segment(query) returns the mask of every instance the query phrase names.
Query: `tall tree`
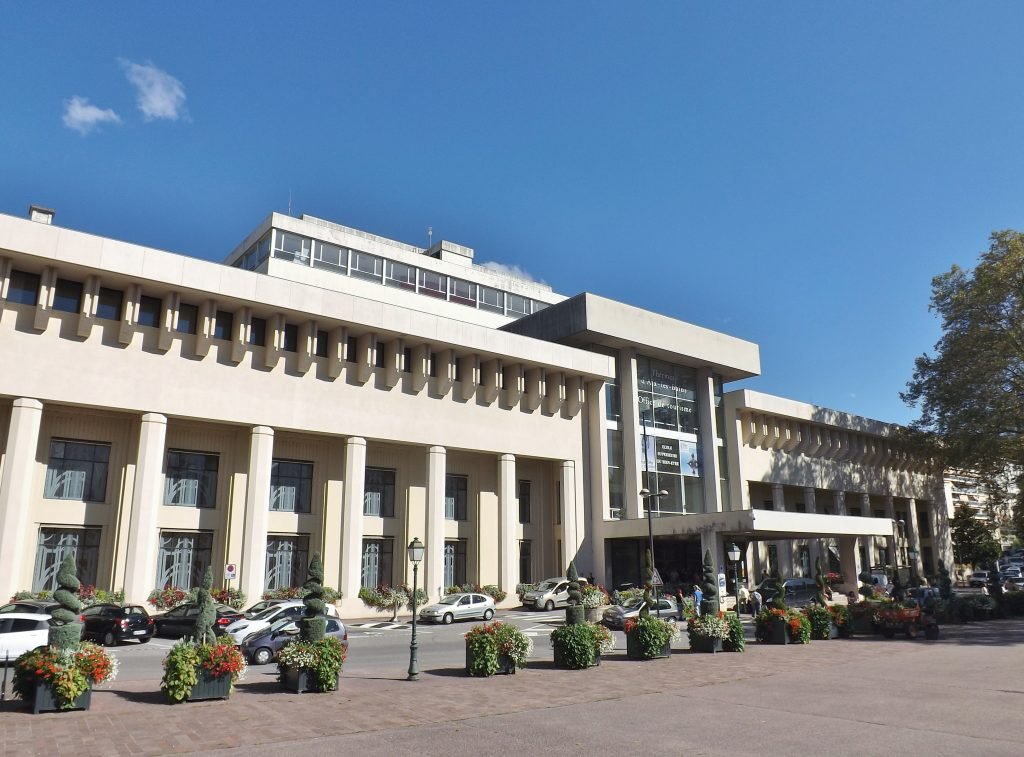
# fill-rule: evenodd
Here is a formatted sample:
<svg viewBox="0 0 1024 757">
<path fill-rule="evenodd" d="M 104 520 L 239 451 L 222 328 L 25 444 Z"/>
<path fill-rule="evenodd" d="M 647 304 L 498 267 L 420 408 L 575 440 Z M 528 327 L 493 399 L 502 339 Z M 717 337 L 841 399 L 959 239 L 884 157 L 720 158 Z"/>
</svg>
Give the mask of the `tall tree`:
<svg viewBox="0 0 1024 757">
<path fill-rule="evenodd" d="M 912 424 L 912 430 L 932 435 L 937 442 L 931 451 L 942 465 L 972 469 L 981 475 L 992 492 L 1001 489 L 998 479 L 1010 463 L 1019 488 L 1017 508 L 1024 493 L 1024 403 L 1024 234 L 1010 230 L 992 233 L 989 251 L 982 253 L 973 272 L 955 266 L 932 281 L 931 309 L 941 316 L 943 332 L 933 355 L 923 355 L 916 360 L 913 377 L 901 398 L 910 405 L 920 407 L 921 417 Z"/>
<path fill-rule="evenodd" d="M 965 505 L 959 505 L 950 524 L 951 534 L 955 555 L 958 562 L 973 565 L 993 563 L 999 556 L 1001 549 L 991 532 L 987 524 L 976 518 L 972 509 Z"/>
</svg>

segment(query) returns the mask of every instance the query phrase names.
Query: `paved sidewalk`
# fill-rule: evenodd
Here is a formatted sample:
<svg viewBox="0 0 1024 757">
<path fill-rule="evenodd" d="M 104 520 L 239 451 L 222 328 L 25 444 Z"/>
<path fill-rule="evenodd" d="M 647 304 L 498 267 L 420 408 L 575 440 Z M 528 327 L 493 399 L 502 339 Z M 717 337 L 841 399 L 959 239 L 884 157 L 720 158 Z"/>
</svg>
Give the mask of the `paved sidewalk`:
<svg viewBox="0 0 1024 757">
<path fill-rule="evenodd" d="M 361 754 L 491 754 L 510 752 L 575 754 L 631 750 L 643 742 L 659 753 L 699 755 L 784 753 L 798 748 L 809 754 L 1020 755 L 1020 704 L 1024 702 L 1024 621 L 1002 621 L 943 629 L 943 639 L 935 642 L 866 638 L 777 647 L 749 644 L 745 654 L 700 655 L 677 650 L 670 660 L 634 662 L 618 652 L 590 671 L 562 671 L 541 660 L 515 675 L 475 680 L 464 675 L 457 659 L 450 668 L 423 671 L 420 682 L 403 681 L 406 660 L 397 660 L 391 677 L 343 675 L 341 690 L 331 695 L 284 694 L 267 675 L 255 675 L 240 684 L 229 701 L 164 705 L 157 681 L 116 682 L 94 694 L 91 711 L 32 715 L 9 701 L 0 706 L 0 755 L 149 755 L 199 753 L 280 754 L 282 748 L 316 755 L 351 751 Z"/>
</svg>

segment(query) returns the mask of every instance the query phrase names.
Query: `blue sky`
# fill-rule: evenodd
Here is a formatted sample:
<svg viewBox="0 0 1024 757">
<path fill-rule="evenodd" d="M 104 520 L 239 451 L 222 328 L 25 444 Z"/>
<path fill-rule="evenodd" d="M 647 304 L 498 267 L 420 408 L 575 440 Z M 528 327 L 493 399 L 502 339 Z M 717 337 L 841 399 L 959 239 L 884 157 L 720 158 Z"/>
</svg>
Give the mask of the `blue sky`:
<svg viewBox="0 0 1024 757">
<path fill-rule="evenodd" d="M 0 212 L 22 216 L 31 202 L 57 208 L 57 224 L 210 259 L 220 259 L 272 210 L 304 212 L 422 246 L 427 233 L 476 248 L 477 260 L 516 265 L 565 294 L 592 291 L 760 343 L 763 375 L 746 386 L 889 421 L 905 422 L 916 414 L 898 400 L 917 355 L 931 348 L 940 333 L 928 306 L 931 278 L 955 263 L 971 267 L 993 229 L 1024 228 L 1024 92 L 1020 51 L 1024 3 L 907 3 L 467 3 L 261 3 L 5 4 L 0 11 L 0 103 Z"/>
</svg>

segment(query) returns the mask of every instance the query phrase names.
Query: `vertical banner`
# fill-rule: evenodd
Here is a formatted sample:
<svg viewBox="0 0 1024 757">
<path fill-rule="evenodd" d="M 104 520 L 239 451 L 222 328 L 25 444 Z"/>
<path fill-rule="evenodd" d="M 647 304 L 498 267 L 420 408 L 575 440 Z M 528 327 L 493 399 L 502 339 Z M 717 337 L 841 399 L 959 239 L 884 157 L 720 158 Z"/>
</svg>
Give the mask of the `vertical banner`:
<svg viewBox="0 0 1024 757">
<path fill-rule="evenodd" d="M 690 477 L 699 477 L 701 474 L 701 465 L 697 441 L 693 441 L 679 440 L 679 454 L 682 475 Z"/>
</svg>

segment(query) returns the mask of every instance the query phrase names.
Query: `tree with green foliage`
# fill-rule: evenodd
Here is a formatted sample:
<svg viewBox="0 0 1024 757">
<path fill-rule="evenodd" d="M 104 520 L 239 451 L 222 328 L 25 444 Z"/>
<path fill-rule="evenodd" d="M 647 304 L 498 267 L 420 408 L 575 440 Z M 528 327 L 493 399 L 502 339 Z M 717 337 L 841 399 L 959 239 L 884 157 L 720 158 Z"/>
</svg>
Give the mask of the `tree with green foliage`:
<svg viewBox="0 0 1024 757">
<path fill-rule="evenodd" d="M 196 601 L 200 609 L 194 625 L 193 636 L 196 642 L 200 644 L 216 644 L 216 636 L 214 632 L 214 626 L 216 618 L 216 612 L 215 603 L 210 592 L 213 582 L 212 567 L 208 566 L 197 594 Z"/>
<path fill-rule="evenodd" d="M 1007 488 L 1005 480 L 1008 474 L 1017 480 L 1016 511 L 1021 511 L 1024 499 L 1024 234 L 1009 230 L 992 233 L 988 251 L 981 254 L 973 272 L 955 266 L 932 280 L 931 310 L 938 313 L 942 321 L 942 335 L 934 348 L 935 355 L 923 355 L 916 360 L 914 374 L 901 398 L 909 405 L 920 407 L 921 417 L 912 424 L 909 439 L 920 444 L 938 466 L 968 469 L 980 476 L 987 490 L 998 499 Z M 978 562 L 963 555 L 961 562 Z"/>
<path fill-rule="evenodd" d="M 718 576 L 711 555 L 710 550 L 706 550 L 703 562 L 703 570 L 701 612 L 702 615 L 708 615 L 717 616 L 720 607 L 718 591 L 719 589 Z"/>
<path fill-rule="evenodd" d="M 972 566 L 994 564 L 1001 552 L 1001 547 L 994 537 L 988 525 L 977 518 L 973 510 L 968 505 L 961 505 L 956 508 L 954 516 L 950 523 L 950 529 L 954 552 L 957 562 L 963 564 L 968 564 Z"/>
<path fill-rule="evenodd" d="M 644 602 L 639 614 L 640 618 L 646 618 L 650 616 L 650 607 L 653 602 L 652 592 L 653 586 L 653 575 L 654 571 L 652 551 L 648 548 L 645 552 L 645 571 L 646 577 L 643 596 Z"/>
<path fill-rule="evenodd" d="M 52 619 L 48 635 L 48 644 L 62 650 L 69 650 L 78 648 L 82 629 L 80 615 L 83 606 L 78 597 L 80 583 L 76 574 L 76 564 L 73 556 L 69 555 L 64 558 L 58 571 L 57 578 L 58 588 L 52 596 L 61 605 L 50 612 Z"/>
<path fill-rule="evenodd" d="M 951 599 L 953 593 L 952 586 L 952 581 L 949 569 L 943 564 L 939 566 L 939 587 L 940 597 L 945 600 Z"/>
<path fill-rule="evenodd" d="M 827 607 L 827 597 L 828 585 L 822 570 L 820 555 L 815 560 L 816 602 L 823 607 Z"/>
<path fill-rule="evenodd" d="M 305 608 L 304 615 L 299 624 L 301 638 L 308 642 L 314 642 L 324 638 L 326 627 L 326 619 L 325 615 L 326 605 L 323 598 L 324 594 L 323 586 L 324 574 L 322 560 L 319 553 L 312 553 L 308 568 L 307 579 L 303 586 L 306 592 L 303 598 Z"/>
<path fill-rule="evenodd" d="M 583 605 L 583 601 L 582 594 L 579 583 L 579 577 L 574 560 L 569 563 L 567 574 L 569 580 L 568 593 L 568 605 L 565 611 L 565 621 L 566 625 L 575 625 L 582 624 L 585 620 L 585 609 Z"/>
</svg>

